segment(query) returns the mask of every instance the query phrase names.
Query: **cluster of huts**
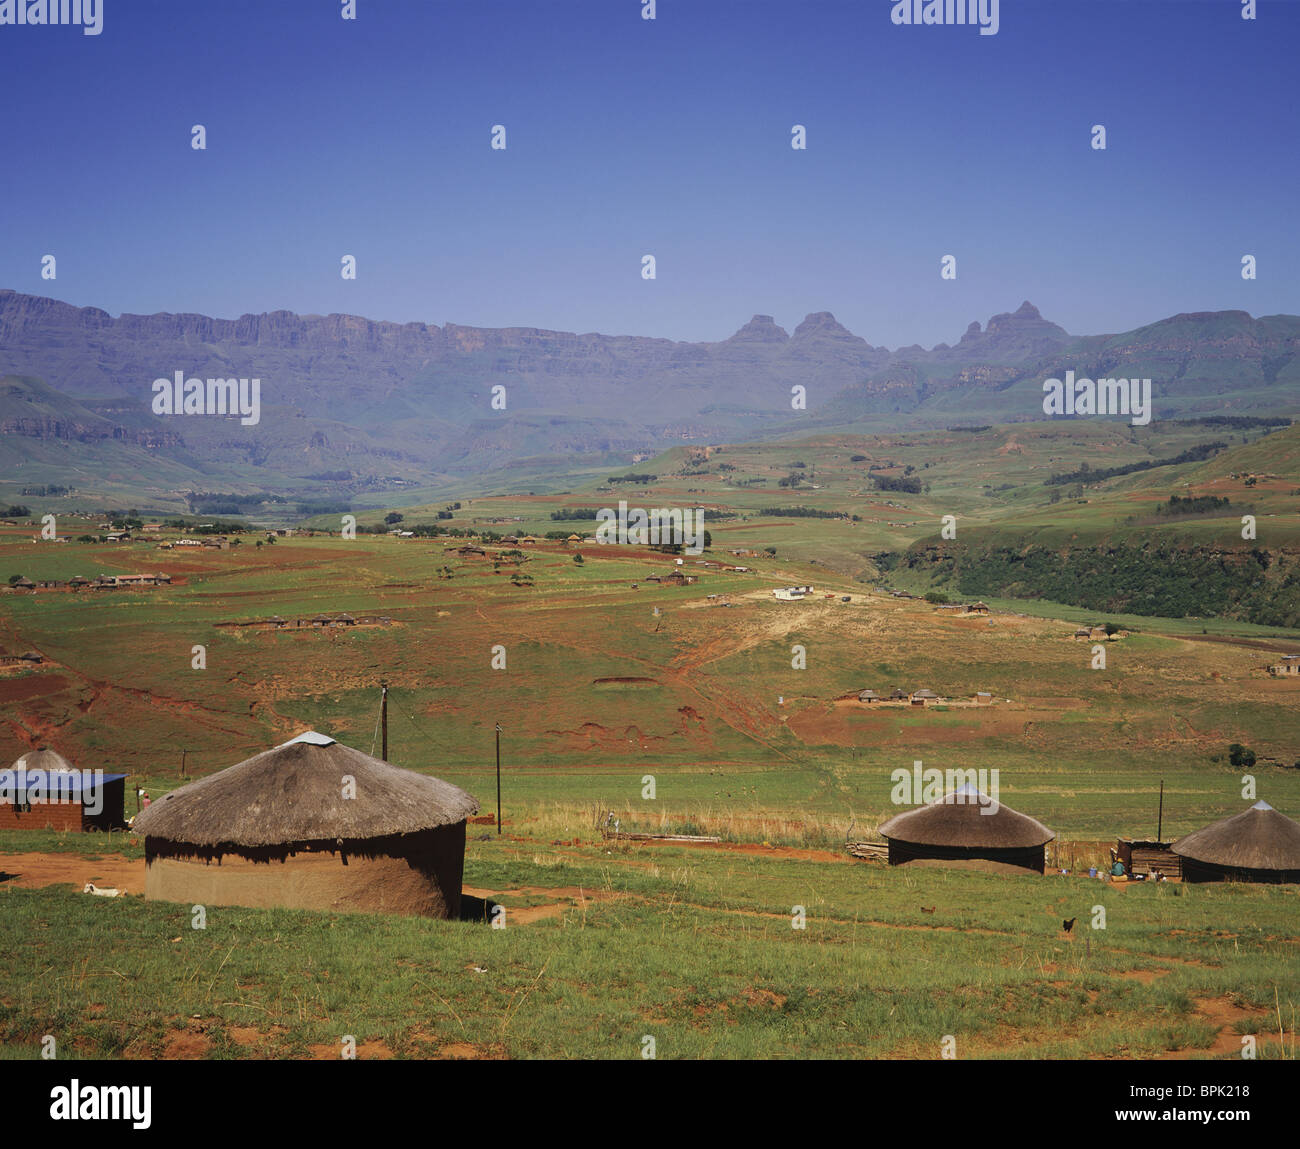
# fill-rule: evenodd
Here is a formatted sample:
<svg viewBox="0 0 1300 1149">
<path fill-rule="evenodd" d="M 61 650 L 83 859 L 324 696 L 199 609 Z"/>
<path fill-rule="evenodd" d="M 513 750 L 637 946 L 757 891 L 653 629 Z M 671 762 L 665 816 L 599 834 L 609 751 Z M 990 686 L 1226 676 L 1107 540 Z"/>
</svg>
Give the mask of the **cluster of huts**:
<svg viewBox="0 0 1300 1149">
<path fill-rule="evenodd" d="M 1087 641 L 1091 642 L 1102 641 L 1108 641 L 1124 636 L 1125 632 L 1118 632 L 1112 633 L 1104 626 L 1080 626 L 1074 631 L 1072 637 L 1076 641 Z"/>
<path fill-rule="evenodd" d="M 198 538 L 184 537 L 158 544 L 158 549 L 168 550 L 178 548 L 189 548 L 194 547 L 210 549 L 230 549 L 232 543 L 227 536 L 209 535 Z"/>
<path fill-rule="evenodd" d="M 344 612 L 335 614 L 321 613 L 308 617 L 297 617 L 290 620 L 276 614 L 267 618 L 244 621 L 226 621 L 215 623 L 215 627 L 281 631 L 286 630 L 305 630 L 375 626 L 387 626 L 392 624 L 392 616 L 356 616 Z"/>
<path fill-rule="evenodd" d="M 171 576 L 164 572 L 115 575 L 102 574 L 90 579 L 76 574 L 67 580 L 51 579 L 32 580 L 22 576 L 9 584 L 13 589 L 22 591 L 44 589 L 66 588 L 74 591 L 116 589 L 170 585 L 172 581 Z"/>
<path fill-rule="evenodd" d="M 1013 871 L 1045 872 L 1047 844 L 1055 838 L 1054 832 L 1037 820 L 991 799 L 969 784 L 934 801 L 891 818 L 878 828 L 886 842 L 889 865 L 916 863 L 955 865 L 979 863 Z M 1168 843 L 1121 840 L 1119 854 L 1128 874 L 1180 877 L 1186 882 L 1241 881 L 1269 883 L 1300 883 L 1300 824 L 1260 801 L 1244 811 Z"/>
<path fill-rule="evenodd" d="M 657 583 L 661 585 L 683 586 L 695 584 L 698 580 L 698 576 L 691 574 L 687 574 L 679 570 L 673 570 L 666 574 L 653 574 L 642 577 L 641 581 L 649 583 Z"/>
<path fill-rule="evenodd" d="M 888 694 L 881 694 L 870 688 L 862 690 L 858 695 L 858 701 L 869 704 L 892 705 L 907 705 L 924 708 L 948 701 L 927 687 L 910 692 L 895 686 Z M 980 691 L 973 696 L 973 702 L 977 705 L 987 705 L 993 702 L 992 692 Z"/>
<path fill-rule="evenodd" d="M 43 655 L 35 651 L 28 651 L 17 654 L 0 652 L 0 669 L 27 668 L 40 665 L 45 661 Z"/>
<path fill-rule="evenodd" d="M 467 820 L 480 809 L 475 797 L 442 780 L 392 765 L 310 730 L 274 748 L 164 795 L 137 814 L 130 828 L 144 837 L 146 862 L 145 898 L 183 903 L 399 913 L 451 919 L 460 913 Z M 885 821 L 880 827 L 890 865 L 941 865 L 1045 873 L 1047 845 L 1056 835 L 1042 823 L 967 785 Z M 1300 825 L 1263 802 L 1168 844 L 1126 842 L 1129 869 L 1169 872 L 1168 860 L 1177 858 L 1184 881 L 1300 882 Z M 76 771 L 54 751 L 42 749 L 25 754 L 0 775 L 0 828 L 108 829 L 124 824 L 125 775 Z M 29 801 L 37 793 L 58 798 Z"/>
</svg>

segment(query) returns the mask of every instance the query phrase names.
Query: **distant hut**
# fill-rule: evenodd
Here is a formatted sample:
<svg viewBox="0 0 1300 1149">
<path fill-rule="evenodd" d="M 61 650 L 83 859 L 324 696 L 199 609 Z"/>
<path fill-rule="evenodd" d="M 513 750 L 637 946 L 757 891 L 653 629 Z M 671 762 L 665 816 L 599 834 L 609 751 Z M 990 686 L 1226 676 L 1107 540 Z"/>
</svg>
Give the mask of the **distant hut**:
<svg viewBox="0 0 1300 1149">
<path fill-rule="evenodd" d="M 449 783 L 388 764 L 318 733 L 310 732 L 162 797 L 137 816 L 133 828 L 146 836 L 146 898 L 192 904 L 279 906 L 324 910 L 401 913 L 438 918 L 459 916 L 467 818 L 478 810 L 478 800 Z"/>
<path fill-rule="evenodd" d="M 70 773 L 75 768 L 61 755 L 45 746 L 33 751 L 30 751 L 16 759 L 11 768 L 16 771 L 59 773 Z"/>
<path fill-rule="evenodd" d="M 9 770 L 0 772 L 0 829 L 49 829 L 77 832 L 125 827 L 125 775 L 78 770 L 59 754 L 45 747 L 20 756 Z"/>
<path fill-rule="evenodd" d="M 939 701 L 939 696 L 934 692 L 926 688 L 922 688 L 912 694 L 910 699 L 911 705 L 924 707 L 930 705 Z"/>
<path fill-rule="evenodd" d="M 907 701 L 907 693 L 897 686 L 891 692 L 889 697 L 891 701 Z"/>
<path fill-rule="evenodd" d="M 888 840 L 890 865 L 917 863 L 962 867 L 970 863 L 995 863 L 992 868 L 1044 873 L 1046 844 L 1056 835 L 1041 823 L 985 796 L 973 785 L 964 785 L 934 802 L 891 818 L 878 828 L 881 835 Z"/>
<path fill-rule="evenodd" d="M 1181 856 L 1183 880 L 1193 882 L 1232 880 L 1271 883 L 1300 883 L 1300 824 L 1275 810 L 1262 799 L 1245 811 L 1178 839 L 1170 848 L 1174 854 Z"/>
<path fill-rule="evenodd" d="M 864 689 L 858 696 L 859 702 L 873 703 L 881 700 L 881 696 L 872 689 Z"/>
<path fill-rule="evenodd" d="M 967 613 L 974 614 L 989 614 L 990 610 L 989 606 L 983 602 L 977 602 L 966 606 Z"/>
</svg>

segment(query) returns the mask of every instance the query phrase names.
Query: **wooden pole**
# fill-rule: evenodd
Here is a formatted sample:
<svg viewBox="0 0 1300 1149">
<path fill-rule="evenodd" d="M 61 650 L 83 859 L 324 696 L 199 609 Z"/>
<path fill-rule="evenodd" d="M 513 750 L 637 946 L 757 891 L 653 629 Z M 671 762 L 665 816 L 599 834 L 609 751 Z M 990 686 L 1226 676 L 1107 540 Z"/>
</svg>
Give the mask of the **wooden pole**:
<svg viewBox="0 0 1300 1149">
<path fill-rule="evenodd" d="M 381 756 L 383 761 L 388 762 L 388 713 L 387 702 L 388 686 L 384 681 L 381 685 L 381 712 L 382 746 Z"/>
<path fill-rule="evenodd" d="M 181 775 L 182 779 L 186 777 L 186 763 L 187 749 L 183 749 L 182 754 Z"/>
<path fill-rule="evenodd" d="M 498 835 L 501 835 L 501 825 L 502 821 L 501 810 L 501 784 L 500 761 L 500 738 L 501 728 L 499 722 L 495 726 L 496 750 L 496 769 L 497 791 L 497 821 Z"/>
<path fill-rule="evenodd" d="M 1160 793 L 1158 819 L 1158 823 L 1157 842 L 1162 841 L 1162 826 L 1163 804 L 1163 778 L 1160 783 Z"/>
</svg>

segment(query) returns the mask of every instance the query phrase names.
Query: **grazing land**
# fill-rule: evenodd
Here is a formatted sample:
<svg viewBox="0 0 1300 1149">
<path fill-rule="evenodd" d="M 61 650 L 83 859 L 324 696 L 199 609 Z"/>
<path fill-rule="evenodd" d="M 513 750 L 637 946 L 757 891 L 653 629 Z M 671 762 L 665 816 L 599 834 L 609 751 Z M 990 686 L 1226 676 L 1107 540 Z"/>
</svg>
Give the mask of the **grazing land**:
<svg viewBox="0 0 1300 1149">
<path fill-rule="evenodd" d="M 1300 629 L 1238 617 L 1170 617 L 986 594 L 987 615 L 892 592 L 960 588 L 902 560 L 938 542 L 942 515 L 956 515 L 959 541 L 981 531 L 1111 545 L 1121 536 L 1267 548 L 1284 573 L 1296 559 L 1300 511 L 1294 429 L 1249 437 L 1215 458 L 1127 473 L 1052 504 L 1051 474 L 1175 456 L 1207 438 L 1206 428 L 1085 424 L 867 437 L 844 435 L 717 449 L 680 448 L 628 468 L 653 480 L 610 484 L 617 469 L 567 489 L 468 495 L 447 520 L 441 503 L 403 506 L 397 529 L 436 524 L 458 536 L 378 534 L 385 511 L 360 512 L 356 539 L 340 538 L 338 516 L 315 519 L 316 536 L 246 534 L 230 549 L 159 548 L 176 530 L 124 543 L 35 542 L 32 523 L 0 528 L 0 574 L 39 580 L 165 572 L 171 585 L 73 591 L 63 588 L 0 591 L 0 649 L 39 652 L 41 663 L 0 671 L 7 759 L 48 744 L 80 767 L 127 773 L 154 797 L 313 728 L 377 754 L 380 683 L 389 684 L 389 759 L 470 790 L 488 821 L 471 826 L 465 881 L 472 896 L 507 906 L 507 927 L 221 908 L 204 931 L 190 929 L 189 908 L 142 902 L 142 846 L 130 837 L 15 831 L 0 835 L 0 930 L 23 944 L 0 1002 L 0 1048 L 26 1057 L 55 1029 L 83 1056 L 335 1056 L 342 1035 L 356 1036 L 363 1056 L 636 1056 L 647 1034 L 663 1056 L 935 1056 L 943 1035 L 957 1036 L 960 1057 L 1240 1055 L 1240 1034 L 1258 1034 L 1262 1057 L 1295 1056 L 1297 887 L 1115 886 L 1078 876 L 1122 836 L 1155 837 L 1161 782 L 1165 840 L 1244 809 L 1243 774 L 1284 814 L 1300 814 L 1300 678 L 1270 676 L 1266 667 L 1300 648 Z M 846 856 L 845 837 L 868 839 L 893 812 L 891 771 L 925 767 L 998 770 L 1001 800 L 1055 830 L 1046 878 L 870 865 Z M 711 544 L 700 556 L 544 538 L 548 531 L 590 536 L 595 521 L 551 514 L 616 506 L 620 498 L 637 507 L 706 507 Z M 1228 497 L 1234 514 L 1168 522 L 1151 509 L 1175 495 Z M 719 845 L 692 848 L 606 839 L 615 820 L 621 830 L 714 835 Z M 859 702 L 860 690 L 937 693 L 926 707 Z M 505 833 L 495 828 L 494 724 L 501 723 Z M 1111 623 L 1104 670 L 1076 627 Z M 879 490 L 878 475 L 925 479 L 919 492 Z M 1260 538 L 1243 543 L 1237 506 L 1251 502 Z M 81 896 L 84 881 L 126 887 L 125 899 Z M 319 615 L 387 619 L 383 625 L 309 625 Z M 777 602 L 773 588 L 809 584 L 812 596 Z M 1257 756 L 1248 770 L 1229 761 L 1233 742 Z M 646 580 L 676 571 L 697 579 L 683 585 Z M 59 506 L 61 534 L 86 530 Z M 1104 905 L 1106 929 L 1084 927 Z M 470 535 L 486 553 L 458 553 Z"/>
</svg>

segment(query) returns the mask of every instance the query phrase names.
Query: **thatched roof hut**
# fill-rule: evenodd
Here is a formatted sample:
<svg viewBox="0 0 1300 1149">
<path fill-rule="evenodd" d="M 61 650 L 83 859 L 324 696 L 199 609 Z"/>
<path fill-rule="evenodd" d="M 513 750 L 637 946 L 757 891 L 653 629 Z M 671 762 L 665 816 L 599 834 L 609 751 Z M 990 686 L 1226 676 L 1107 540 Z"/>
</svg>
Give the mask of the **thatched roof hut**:
<svg viewBox="0 0 1300 1149">
<path fill-rule="evenodd" d="M 985 862 L 973 868 L 1026 870 L 1042 873 L 1045 866 L 1045 845 L 1056 835 L 1040 822 L 984 795 L 977 787 L 968 784 L 959 787 L 934 802 L 893 817 L 879 827 L 880 834 L 888 840 L 890 865 L 919 863 L 958 865 Z"/>
<path fill-rule="evenodd" d="M 452 918 L 459 913 L 466 819 L 478 810 L 477 799 L 449 783 L 386 763 L 315 732 L 310 732 L 162 797 L 137 817 L 133 829 L 146 835 L 146 897 L 183 902 L 405 913 Z"/>
<path fill-rule="evenodd" d="M 1259 882 L 1300 882 L 1300 824 L 1272 808 L 1267 802 L 1260 800 L 1245 811 L 1187 835 L 1174 842 L 1170 849 L 1183 859 L 1183 878 L 1187 881 L 1237 880 Z"/>
<path fill-rule="evenodd" d="M 59 773 L 73 772 L 74 767 L 62 756 L 56 752 L 44 747 L 27 752 L 15 760 L 12 766 L 12 770 L 33 773 L 38 772 Z"/>
</svg>

